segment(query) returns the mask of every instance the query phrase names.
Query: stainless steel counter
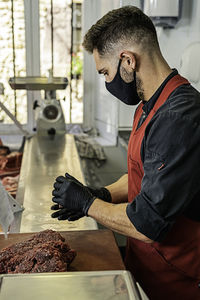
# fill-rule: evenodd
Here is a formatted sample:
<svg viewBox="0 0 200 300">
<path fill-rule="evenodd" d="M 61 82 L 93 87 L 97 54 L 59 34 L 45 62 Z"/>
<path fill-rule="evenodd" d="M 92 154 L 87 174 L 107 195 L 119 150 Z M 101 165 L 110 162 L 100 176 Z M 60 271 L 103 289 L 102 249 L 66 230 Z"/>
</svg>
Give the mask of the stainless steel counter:
<svg viewBox="0 0 200 300">
<path fill-rule="evenodd" d="M 67 299 L 74 300 L 78 299 L 87 300 L 103 300 L 101 299 L 109 300 L 113 299 L 118 300 L 140 300 L 141 298 L 137 288 L 131 277 L 130 273 L 127 271 L 98 271 L 94 272 L 79 272 L 36 274 L 20 274 L 0 275 L 0 297 L 2 300 L 9 299 L 19 300 L 24 299 L 36 300 L 34 299 L 53 300 L 57 297 L 59 299 Z"/>
<path fill-rule="evenodd" d="M 47 229 L 59 230 L 60 231 L 97 229 L 96 221 L 91 218 L 87 217 L 82 218 L 74 222 L 63 221 L 59 221 L 56 219 L 52 219 L 50 215 L 53 212 L 49 209 L 53 203 L 51 202 L 52 194 L 53 184 L 57 176 L 63 175 L 67 172 L 74 176 L 79 180 L 84 183 L 83 175 L 81 170 L 79 158 L 73 136 L 67 134 L 63 136 L 57 136 L 53 139 L 46 137 L 38 137 L 37 135 L 26 141 L 23 158 L 17 195 L 16 200 L 26 208 L 22 213 L 18 213 L 16 216 L 15 222 L 11 229 L 12 232 L 36 232 Z"/>
</svg>

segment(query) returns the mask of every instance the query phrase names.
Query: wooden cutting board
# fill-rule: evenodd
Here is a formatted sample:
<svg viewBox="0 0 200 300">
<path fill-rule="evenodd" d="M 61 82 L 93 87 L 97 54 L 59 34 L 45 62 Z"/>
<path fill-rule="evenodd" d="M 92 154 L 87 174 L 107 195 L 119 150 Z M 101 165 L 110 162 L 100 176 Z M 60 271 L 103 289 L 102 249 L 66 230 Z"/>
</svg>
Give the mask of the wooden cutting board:
<svg viewBox="0 0 200 300">
<path fill-rule="evenodd" d="M 77 255 L 76 257 L 70 266 L 69 271 L 90 271 L 113 270 L 125 270 L 125 267 L 121 257 L 120 252 L 117 245 L 112 231 L 108 230 L 88 230 L 84 231 L 65 231 L 59 232 L 65 239 L 69 244 L 71 248 L 77 251 Z M 9 234 L 7 239 L 4 238 L 4 235 L 0 235 L 0 250 L 6 247 L 15 243 L 24 241 L 36 233 L 16 233 L 14 234 Z"/>
</svg>

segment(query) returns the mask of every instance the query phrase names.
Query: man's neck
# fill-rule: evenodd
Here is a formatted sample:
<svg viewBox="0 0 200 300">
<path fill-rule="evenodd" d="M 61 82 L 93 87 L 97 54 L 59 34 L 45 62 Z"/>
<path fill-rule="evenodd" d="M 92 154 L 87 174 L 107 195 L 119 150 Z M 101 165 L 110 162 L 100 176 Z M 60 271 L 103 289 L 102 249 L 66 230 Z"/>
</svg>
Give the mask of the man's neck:
<svg viewBox="0 0 200 300">
<path fill-rule="evenodd" d="M 149 59 L 145 61 L 141 65 L 140 74 L 138 74 L 143 84 L 142 85 L 144 97 L 144 101 L 148 101 L 160 86 L 162 83 L 169 75 L 173 71 L 169 66 L 162 56 L 159 56 L 154 59 L 150 60 Z"/>
</svg>

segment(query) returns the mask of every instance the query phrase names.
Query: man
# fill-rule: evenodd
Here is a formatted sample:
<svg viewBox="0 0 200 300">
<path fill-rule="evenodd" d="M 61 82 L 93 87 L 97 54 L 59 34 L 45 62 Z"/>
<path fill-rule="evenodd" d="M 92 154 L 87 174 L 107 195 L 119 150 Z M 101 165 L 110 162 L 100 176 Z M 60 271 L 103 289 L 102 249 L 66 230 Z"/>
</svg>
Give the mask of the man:
<svg viewBox="0 0 200 300">
<path fill-rule="evenodd" d="M 96 65 L 97 71 L 105 76 L 106 88 L 119 99 L 130 106 L 140 103 L 135 113 L 133 127 L 128 146 L 128 172 L 115 183 L 99 190 L 84 186 L 69 174 L 57 178 L 54 187 L 53 196 L 54 208 L 59 210 L 51 215 L 61 220 L 75 220 L 83 216 L 90 216 L 112 230 L 128 236 L 127 252 L 125 261 L 126 265 L 140 284 L 150 299 L 200 299 L 200 214 L 199 210 L 200 188 L 200 94 L 190 85 L 188 81 L 180 76 L 176 70 L 171 69 L 161 54 L 154 25 L 148 17 L 138 8 L 131 6 L 127 6 L 111 11 L 92 26 L 85 36 L 83 46 L 88 52 L 93 54 Z"/>
</svg>

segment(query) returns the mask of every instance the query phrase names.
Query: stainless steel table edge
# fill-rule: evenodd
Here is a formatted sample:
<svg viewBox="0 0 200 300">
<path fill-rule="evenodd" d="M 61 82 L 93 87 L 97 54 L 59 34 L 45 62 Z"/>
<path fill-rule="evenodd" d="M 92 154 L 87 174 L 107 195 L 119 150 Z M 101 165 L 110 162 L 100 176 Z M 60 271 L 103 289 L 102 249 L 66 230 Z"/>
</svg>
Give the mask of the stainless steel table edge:
<svg viewBox="0 0 200 300">
<path fill-rule="evenodd" d="M 22 279 L 26 277 L 30 278 L 33 277 L 38 277 L 43 278 L 54 277 L 58 278 L 59 276 L 60 278 L 67 277 L 80 277 L 85 276 L 83 277 L 102 276 L 122 275 L 125 279 L 129 295 L 131 296 L 129 300 L 142 300 L 140 293 L 136 284 L 136 283 L 132 277 L 131 273 L 127 270 L 110 270 L 106 271 L 91 271 L 71 272 L 58 272 L 40 273 L 36 273 L 16 274 L 0 274 L 0 292 L 4 277 L 5 278 L 14 278 L 18 277 Z"/>
<path fill-rule="evenodd" d="M 47 229 L 52 229 L 57 231 L 72 230 L 93 230 L 99 229 L 94 219 L 86 217 L 73 222 L 60 222 L 56 219 L 52 219 L 50 216 L 51 212 L 50 210 L 51 202 L 49 201 L 48 211 L 46 198 L 50 199 L 52 198 L 51 191 L 53 187 L 53 181 L 56 176 L 60 174 L 64 174 L 67 171 L 78 179 L 84 183 L 83 173 L 81 169 L 80 159 L 78 154 L 73 135 L 69 134 L 65 134 L 64 136 L 55 138 L 55 140 L 50 140 L 44 137 L 33 136 L 30 140 L 26 140 L 24 150 L 20 175 L 18 189 L 16 199 L 26 209 L 21 213 L 16 213 L 14 222 L 11 227 L 10 231 L 11 233 L 22 232 L 38 232 Z M 52 165 L 45 165 L 49 162 L 49 158 L 53 159 Z M 38 185 L 41 181 L 41 187 L 37 188 L 35 184 L 37 181 Z M 38 172 L 34 177 L 34 171 Z"/>
</svg>

